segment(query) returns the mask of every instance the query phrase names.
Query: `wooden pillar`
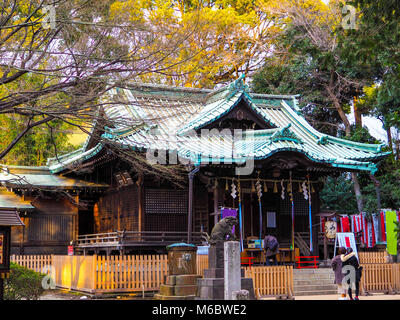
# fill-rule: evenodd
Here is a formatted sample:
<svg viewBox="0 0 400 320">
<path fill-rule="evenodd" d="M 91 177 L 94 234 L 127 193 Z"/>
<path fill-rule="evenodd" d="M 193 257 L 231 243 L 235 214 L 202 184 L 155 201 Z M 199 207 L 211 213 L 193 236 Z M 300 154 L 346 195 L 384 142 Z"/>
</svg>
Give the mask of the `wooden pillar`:
<svg viewBox="0 0 400 320">
<path fill-rule="evenodd" d="M 217 224 L 218 220 L 218 215 L 216 213 L 218 212 L 219 204 L 219 189 L 218 187 L 214 187 L 213 189 L 214 205 L 214 225 Z"/>
<path fill-rule="evenodd" d="M 72 218 L 73 224 L 73 239 L 74 241 L 78 239 L 79 229 L 79 195 L 78 193 L 75 197 L 76 207 L 76 214 L 74 214 Z"/>
<path fill-rule="evenodd" d="M 317 214 L 320 210 L 320 206 L 319 191 L 316 187 L 315 189 L 315 193 L 311 193 L 312 199 L 312 228 L 313 246 L 313 250 L 312 255 L 317 256 L 319 255 L 319 239 L 318 241 L 319 235 L 319 231 L 318 218 Z"/>
<path fill-rule="evenodd" d="M 143 176 L 141 175 L 140 174 L 136 183 L 138 188 L 137 190 L 138 194 L 137 193 L 138 199 L 138 231 L 140 232 L 144 231 L 145 222 L 144 209 L 144 193 Z"/>
<path fill-rule="evenodd" d="M 121 229 L 120 221 L 121 209 L 120 191 L 120 187 L 118 186 L 117 190 L 118 198 L 117 215 L 117 230 L 120 231 Z"/>
<path fill-rule="evenodd" d="M 214 216 L 214 225 L 218 223 L 218 217 L 219 217 L 216 213 L 218 212 L 219 208 L 220 207 L 224 205 L 224 185 L 221 184 L 223 183 L 219 183 L 216 187 L 215 185 L 213 189 L 214 207 L 214 212 L 213 210 Z"/>
<path fill-rule="evenodd" d="M 191 243 L 192 239 L 193 219 L 193 198 L 194 194 L 193 189 L 193 185 L 194 175 L 199 171 L 199 167 L 195 167 L 189 174 L 188 176 L 189 180 L 189 194 L 188 199 L 189 201 L 188 206 L 188 210 L 187 239 L 187 244 Z"/>
<path fill-rule="evenodd" d="M 326 262 L 328 259 L 328 248 L 327 243 L 328 241 L 326 236 L 324 232 L 324 261 Z"/>
</svg>

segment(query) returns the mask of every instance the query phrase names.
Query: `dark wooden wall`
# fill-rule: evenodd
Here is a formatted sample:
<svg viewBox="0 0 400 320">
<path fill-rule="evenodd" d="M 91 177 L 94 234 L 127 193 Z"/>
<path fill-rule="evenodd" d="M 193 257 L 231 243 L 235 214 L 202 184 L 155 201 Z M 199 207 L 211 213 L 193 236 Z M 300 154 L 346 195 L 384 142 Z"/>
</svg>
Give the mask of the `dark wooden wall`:
<svg viewBox="0 0 400 320">
<path fill-rule="evenodd" d="M 76 239 L 78 232 L 78 207 L 66 199 L 46 199 L 38 198 L 36 199 L 27 197 L 26 200 L 31 201 L 37 210 L 21 217 L 26 227 L 19 227 L 13 228 L 12 237 L 12 253 L 18 254 L 23 252 L 25 254 L 66 254 L 70 241 Z"/>
<path fill-rule="evenodd" d="M 93 213 L 94 217 L 94 232 L 97 233 L 113 232 L 117 230 L 138 231 L 139 218 L 138 213 L 139 209 L 138 188 L 135 184 L 122 188 L 109 191 L 103 196 L 102 196 L 94 207 Z"/>
</svg>

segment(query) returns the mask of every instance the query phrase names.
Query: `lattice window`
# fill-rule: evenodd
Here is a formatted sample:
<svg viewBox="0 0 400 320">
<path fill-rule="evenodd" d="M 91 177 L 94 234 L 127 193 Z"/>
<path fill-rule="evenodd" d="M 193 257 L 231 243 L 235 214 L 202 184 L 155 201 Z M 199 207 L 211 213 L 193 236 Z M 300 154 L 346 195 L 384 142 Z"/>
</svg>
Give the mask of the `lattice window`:
<svg viewBox="0 0 400 320">
<path fill-rule="evenodd" d="M 171 190 L 145 189 L 145 209 L 146 215 L 187 215 L 188 211 L 188 190 Z"/>
<path fill-rule="evenodd" d="M 154 189 L 145 189 L 145 211 L 146 215 L 145 220 L 145 229 L 148 231 L 187 231 L 188 198 L 188 190 L 176 190 Z"/>
<path fill-rule="evenodd" d="M 308 200 L 305 200 L 303 194 L 301 193 L 295 193 L 293 194 L 294 204 L 294 210 L 295 216 L 308 216 L 309 212 L 309 207 Z M 280 214 L 285 215 L 291 215 L 292 206 L 291 203 L 289 195 L 286 194 L 284 200 L 280 199 Z"/>
</svg>

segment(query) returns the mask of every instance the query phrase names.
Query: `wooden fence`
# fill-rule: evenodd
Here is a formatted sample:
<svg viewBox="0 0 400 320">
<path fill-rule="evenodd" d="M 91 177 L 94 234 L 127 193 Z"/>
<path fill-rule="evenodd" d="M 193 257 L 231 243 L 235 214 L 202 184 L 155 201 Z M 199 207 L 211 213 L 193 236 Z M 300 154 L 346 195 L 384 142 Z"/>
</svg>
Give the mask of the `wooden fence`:
<svg viewBox="0 0 400 320">
<path fill-rule="evenodd" d="M 197 269 L 197 274 L 203 276 L 204 274 L 204 269 L 207 269 L 208 267 L 208 255 L 197 255 L 197 259 L 196 263 Z"/>
<path fill-rule="evenodd" d="M 245 277 L 252 278 L 253 280 L 253 284 L 256 296 L 259 298 L 262 296 L 281 296 L 283 295 L 290 298 L 293 296 L 293 266 L 254 266 L 250 268 L 248 267 L 245 268 Z"/>
<path fill-rule="evenodd" d="M 48 274 L 51 272 L 52 259 L 52 255 L 11 255 L 11 262 L 13 262 L 32 270 L 36 272 Z"/>
<path fill-rule="evenodd" d="M 387 263 L 388 256 L 386 252 L 384 251 L 380 251 L 382 252 L 358 252 L 359 260 L 360 260 L 360 264 L 376 264 Z"/>
<path fill-rule="evenodd" d="M 77 256 L 39 255 L 14 255 L 10 257 L 12 261 L 37 272 L 51 274 L 55 281 L 57 287 L 95 293 L 118 292 L 131 292 L 154 291 L 159 290 L 160 285 L 164 283 L 164 279 L 168 272 L 167 255 L 134 255 L 112 256 Z M 208 267 L 208 255 L 197 255 L 197 274 L 202 275 L 204 270 Z"/>
<path fill-rule="evenodd" d="M 59 256 L 55 255 L 49 256 L 28 255 L 24 256 L 12 255 L 10 260 L 35 271 L 50 274 L 54 279 L 57 287 L 71 289 L 93 293 L 130 292 L 155 291 L 159 290 L 160 285 L 164 283 L 164 278 L 168 271 L 167 255 L 103 256 Z M 253 266 L 245 268 L 245 276 L 253 279 L 254 288 L 256 296 L 280 296 L 285 295 L 290 298 L 293 294 L 293 266 Z M 362 259 L 363 273 L 360 286 L 365 293 L 374 292 L 400 292 L 400 264 L 376 263 L 369 263 L 365 261 L 373 261 L 370 255 L 368 260 L 365 255 Z M 198 255 L 197 260 L 197 274 L 202 275 L 204 270 L 208 267 L 208 255 Z"/>
<path fill-rule="evenodd" d="M 361 289 L 363 294 L 367 294 L 371 292 L 400 293 L 400 264 L 396 263 L 391 264 L 362 264 L 363 269 L 361 281 Z"/>
</svg>

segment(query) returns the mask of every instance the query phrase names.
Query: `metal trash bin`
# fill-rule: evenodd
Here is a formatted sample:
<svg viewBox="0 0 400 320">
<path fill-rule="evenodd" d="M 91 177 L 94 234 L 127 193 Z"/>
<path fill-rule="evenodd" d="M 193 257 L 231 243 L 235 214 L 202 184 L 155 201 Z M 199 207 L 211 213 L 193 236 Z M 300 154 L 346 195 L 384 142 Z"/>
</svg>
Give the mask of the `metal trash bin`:
<svg viewBox="0 0 400 320">
<path fill-rule="evenodd" d="M 179 275 L 196 274 L 197 272 L 196 257 L 197 259 L 197 247 L 192 244 L 181 243 L 178 243 L 167 246 L 168 258 L 168 275 Z"/>
</svg>

